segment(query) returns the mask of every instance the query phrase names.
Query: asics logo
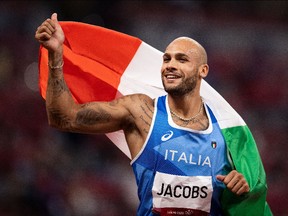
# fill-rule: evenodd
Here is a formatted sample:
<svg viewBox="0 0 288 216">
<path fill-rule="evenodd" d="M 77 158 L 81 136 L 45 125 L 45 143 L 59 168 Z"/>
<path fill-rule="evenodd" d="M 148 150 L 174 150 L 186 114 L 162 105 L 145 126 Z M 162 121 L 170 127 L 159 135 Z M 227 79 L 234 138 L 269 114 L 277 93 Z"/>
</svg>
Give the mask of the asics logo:
<svg viewBox="0 0 288 216">
<path fill-rule="evenodd" d="M 164 134 L 161 138 L 162 141 L 166 141 L 170 139 L 173 135 L 173 131 L 170 130 L 165 133 L 167 134 Z"/>
</svg>

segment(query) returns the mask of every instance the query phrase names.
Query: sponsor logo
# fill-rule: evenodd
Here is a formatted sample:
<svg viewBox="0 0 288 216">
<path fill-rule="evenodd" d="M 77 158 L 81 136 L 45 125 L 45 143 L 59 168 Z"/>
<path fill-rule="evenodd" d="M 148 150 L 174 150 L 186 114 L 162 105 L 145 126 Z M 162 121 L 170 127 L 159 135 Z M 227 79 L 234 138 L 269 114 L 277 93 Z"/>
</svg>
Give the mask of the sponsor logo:
<svg viewBox="0 0 288 216">
<path fill-rule="evenodd" d="M 161 138 L 162 141 L 164 142 L 170 139 L 173 135 L 173 131 L 170 130 L 166 132 Z"/>
</svg>

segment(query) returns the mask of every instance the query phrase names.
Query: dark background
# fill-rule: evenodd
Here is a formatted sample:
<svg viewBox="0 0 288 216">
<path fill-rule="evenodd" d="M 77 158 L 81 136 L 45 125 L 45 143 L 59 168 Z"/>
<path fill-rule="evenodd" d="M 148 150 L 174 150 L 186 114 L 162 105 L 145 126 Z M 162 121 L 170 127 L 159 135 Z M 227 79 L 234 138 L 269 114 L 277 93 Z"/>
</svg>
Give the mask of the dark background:
<svg viewBox="0 0 288 216">
<path fill-rule="evenodd" d="M 240 113 L 252 131 L 257 143 L 267 174 L 268 188 L 268 200 L 272 210 L 276 216 L 288 215 L 287 205 L 288 201 L 288 162 L 287 158 L 288 124 L 287 84 L 288 78 L 287 64 L 288 44 L 288 2 L 284 1 L 112 1 L 0 1 L 0 184 L 0 216 L 36 215 L 47 216 L 135 215 L 138 202 L 134 178 L 128 159 L 103 135 L 84 135 L 60 132 L 48 126 L 43 99 L 39 96 L 37 63 L 39 43 L 33 38 L 37 27 L 54 12 L 58 12 L 58 19 L 64 21 L 78 21 L 103 26 L 141 38 L 145 42 L 162 51 L 171 40 L 179 36 L 189 36 L 200 42 L 207 49 L 210 72 L 206 80 Z"/>
</svg>

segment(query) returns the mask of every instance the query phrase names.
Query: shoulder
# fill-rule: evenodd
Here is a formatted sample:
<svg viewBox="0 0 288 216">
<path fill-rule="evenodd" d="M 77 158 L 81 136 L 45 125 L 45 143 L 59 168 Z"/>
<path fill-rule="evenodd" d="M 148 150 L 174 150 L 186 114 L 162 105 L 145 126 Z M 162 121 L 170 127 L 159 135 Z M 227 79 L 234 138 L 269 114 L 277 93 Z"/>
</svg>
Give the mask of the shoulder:
<svg viewBox="0 0 288 216">
<path fill-rule="evenodd" d="M 149 132 L 153 116 L 154 110 L 154 101 L 155 100 L 144 94 L 134 94 L 128 95 L 121 99 L 125 101 L 124 103 L 127 108 L 128 114 L 122 123 L 122 127 L 124 131 L 127 142 L 131 152 L 132 158 L 133 158 L 138 154 L 142 147 Z"/>
<path fill-rule="evenodd" d="M 125 124 L 127 124 L 131 126 L 131 123 L 135 124 L 135 125 L 138 129 L 141 128 L 145 127 L 150 126 L 150 122 L 151 122 L 154 111 L 154 99 L 144 94 L 132 94 L 126 96 L 122 98 L 124 106 L 125 106 L 129 114 L 126 119 L 124 123 Z M 142 124 L 145 123 L 145 125 Z"/>
<path fill-rule="evenodd" d="M 139 107 L 144 104 L 151 106 L 154 106 L 154 99 L 150 98 L 148 95 L 142 94 L 130 94 L 132 95 L 127 95 L 119 98 L 109 103 L 116 105 L 114 104 L 121 104 L 121 105 L 126 107 L 128 110 L 135 109 L 135 107 Z"/>
<path fill-rule="evenodd" d="M 149 95 L 143 94 L 133 94 L 126 96 L 132 99 L 130 100 L 133 100 L 137 102 L 137 101 L 140 102 L 144 102 L 142 101 L 149 103 L 153 103 L 153 99 L 148 96 Z"/>
<path fill-rule="evenodd" d="M 118 98 L 110 102 L 109 101 L 109 106 L 113 109 L 118 113 L 122 113 L 122 117 L 126 116 L 128 118 L 133 117 L 134 121 L 137 115 L 139 118 L 139 114 L 141 115 L 149 110 L 153 113 L 154 109 L 154 100 L 150 97 L 148 95 L 142 94 L 129 94 L 131 95 L 126 95 Z M 123 123 L 125 123 L 126 119 Z"/>
</svg>

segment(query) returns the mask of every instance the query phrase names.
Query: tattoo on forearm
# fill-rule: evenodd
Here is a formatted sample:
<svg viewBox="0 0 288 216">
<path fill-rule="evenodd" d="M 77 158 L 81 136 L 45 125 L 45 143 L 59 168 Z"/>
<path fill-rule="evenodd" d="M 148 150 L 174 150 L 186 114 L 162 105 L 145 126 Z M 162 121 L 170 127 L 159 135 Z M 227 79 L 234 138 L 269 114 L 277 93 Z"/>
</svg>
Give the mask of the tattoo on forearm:
<svg viewBox="0 0 288 216">
<path fill-rule="evenodd" d="M 69 89 L 65 82 L 64 78 L 63 77 L 60 79 L 52 79 L 50 78 L 48 82 L 48 85 L 52 87 L 51 90 L 53 92 L 53 96 L 55 97 L 59 97 L 63 92 L 68 92 L 70 93 Z"/>
<path fill-rule="evenodd" d="M 53 123 L 61 128 L 65 128 L 70 127 L 71 123 L 71 119 L 65 115 L 62 114 L 60 110 L 56 109 L 54 109 L 50 108 L 49 110 L 48 108 L 48 114 L 50 117 L 50 118 L 53 122 Z"/>
<path fill-rule="evenodd" d="M 88 108 L 84 108 L 84 109 L 78 112 L 76 118 L 76 123 L 82 125 L 93 125 L 99 123 L 109 122 L 111 118 L 111 114 L 110 114 L 103 110 L 97 111 Z"/>
</svg>

